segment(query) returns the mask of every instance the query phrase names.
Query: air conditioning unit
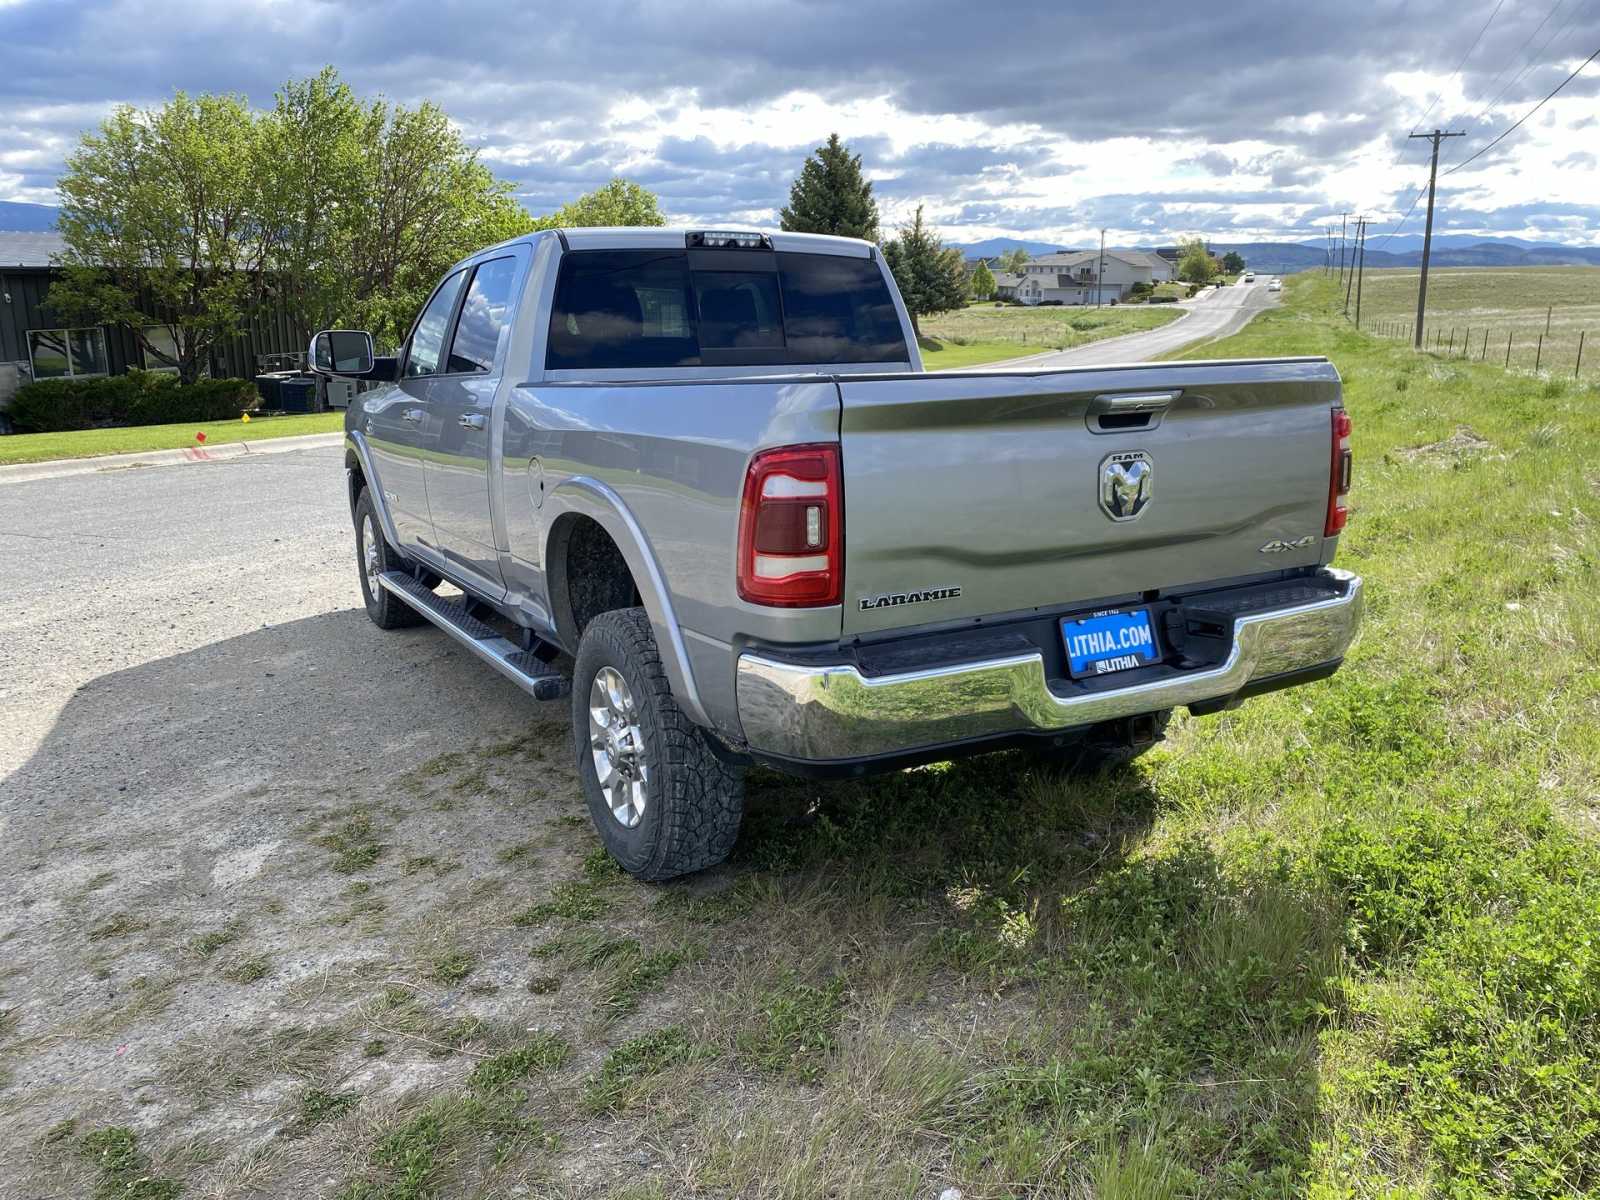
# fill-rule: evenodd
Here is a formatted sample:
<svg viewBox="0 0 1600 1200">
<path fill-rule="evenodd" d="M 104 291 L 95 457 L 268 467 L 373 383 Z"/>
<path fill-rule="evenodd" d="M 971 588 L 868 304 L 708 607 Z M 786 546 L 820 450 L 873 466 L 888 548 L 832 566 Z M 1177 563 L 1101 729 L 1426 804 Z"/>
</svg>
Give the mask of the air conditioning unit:
<svg viewBox="0 0 1600 1200">
<path fill-rule="evenodd" d="M 334 409 L 348 409 L 356 393 L 356 384 L 353 380 L 341 378 L 327 378 L 324 382 L 327 407 Z"/>
</svg>

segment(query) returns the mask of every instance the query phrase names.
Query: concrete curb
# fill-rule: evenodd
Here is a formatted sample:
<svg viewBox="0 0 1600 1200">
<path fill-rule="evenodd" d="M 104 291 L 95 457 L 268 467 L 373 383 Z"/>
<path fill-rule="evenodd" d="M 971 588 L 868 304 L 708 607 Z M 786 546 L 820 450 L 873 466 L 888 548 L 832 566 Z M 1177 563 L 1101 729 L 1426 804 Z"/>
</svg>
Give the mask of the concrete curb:
<svg viewBox="0 0 1600 1200">
<path fill-rule="evenodd" d="M 182 448 L 0 466 L 0 485 L 76 475 L 139 468 L 222 461 L 248 456 L 336 446 L 343 442 L 343 432 L 335 432 L 212 444 Z"/>
</svg>

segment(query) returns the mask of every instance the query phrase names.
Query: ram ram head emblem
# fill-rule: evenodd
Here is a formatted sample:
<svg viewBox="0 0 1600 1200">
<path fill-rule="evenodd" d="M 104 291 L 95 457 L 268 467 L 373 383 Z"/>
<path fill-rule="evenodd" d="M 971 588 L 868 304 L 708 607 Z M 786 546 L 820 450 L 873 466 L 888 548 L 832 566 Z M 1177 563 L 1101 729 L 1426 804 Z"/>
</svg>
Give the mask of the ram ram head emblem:
<svg viewBox="0 0 1600 1200">
<path fill-rule="evenodd" d="M 1099 504 L 1110 520 L 1121 522 L 1133 520 L 1141 516 L 1150 503 L 1153 495 L 1153 462 L 1143 450 L 1113 453 L 1101 462 L 1099 477 Z"/>
</svg>

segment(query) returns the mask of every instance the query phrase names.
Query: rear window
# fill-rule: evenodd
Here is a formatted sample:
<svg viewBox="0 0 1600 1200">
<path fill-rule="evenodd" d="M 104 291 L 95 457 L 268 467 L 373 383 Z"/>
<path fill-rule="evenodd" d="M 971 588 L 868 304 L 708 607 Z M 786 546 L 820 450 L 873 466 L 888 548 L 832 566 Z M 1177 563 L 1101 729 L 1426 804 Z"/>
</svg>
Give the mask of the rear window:
<svg viewBox="0 0 1600 1200">
<path fill-rule="evenodd" d="M 717 252 L 697 252 L 692 259 L 686 250 L 574 251 L 563 257 L 552 314 L 546 364 L 548 369 L 656 368 L 710 365 L 800 365 L 830 363 L 906 362 L 908 355 L 893 301 L 877 263 L 868 259 L 797 253 L 740 254 L 719 260 L 737 269 L 717 269 Z"/>
</svg>

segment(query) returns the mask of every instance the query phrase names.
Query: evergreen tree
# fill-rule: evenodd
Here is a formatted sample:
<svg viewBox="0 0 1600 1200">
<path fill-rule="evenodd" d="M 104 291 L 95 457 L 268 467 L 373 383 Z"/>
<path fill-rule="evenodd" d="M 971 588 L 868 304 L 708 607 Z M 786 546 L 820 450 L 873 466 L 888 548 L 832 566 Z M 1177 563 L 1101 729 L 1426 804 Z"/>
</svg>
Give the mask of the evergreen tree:
<svg viewBox="0 0 1600 1200">
<path fill-rule="evenodd" d="M 973 298 L 981 300 L 993 299 L 996 289 L 996 281 L 986 261 L 980 260 L 970 279 L 970 291 Z"/>
<path fill-rule="evenodd" d="M 961 308 L 966 304 L 968 288 L 961 252 L 957 249 L 944 247 L 941 239 L 924 225 L 920 205 L 912 223 L 902 227 L 897 237 L 884 245 L 885 257 L 913 321 L 914 331 L 920 336 L 920 317 Z"/>
<path fill-rule="evenodd" d="M 879 217 L 870 182 L 863 179 L 860 155 L 852 156 L 837 134 L 832 133 L 827 142 L 806 159 L 791 187 L 789 204 L 781 210 L 781 228 L 788 231 L 845 236 L 875 241 L 879 231 Z"/>
</svg>

